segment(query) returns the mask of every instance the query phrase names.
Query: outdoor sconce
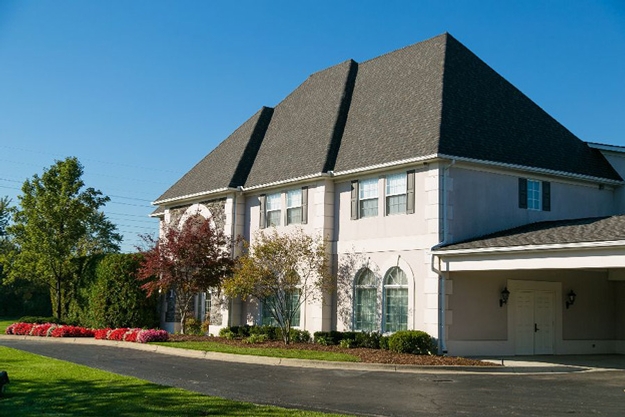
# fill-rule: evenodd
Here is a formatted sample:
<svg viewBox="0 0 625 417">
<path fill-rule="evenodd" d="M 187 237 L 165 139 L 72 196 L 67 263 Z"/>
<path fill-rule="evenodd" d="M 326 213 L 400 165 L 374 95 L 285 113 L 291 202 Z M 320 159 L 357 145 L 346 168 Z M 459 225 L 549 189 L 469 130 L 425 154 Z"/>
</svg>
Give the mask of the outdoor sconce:
<svg viewBox="0 0 625 417">
<path fill-rule="evenodd" d="M 574 304 L 576 298 L 576 294 L 572 289 L 567 295 L 566 307 L 567 309 L 572 305 Z"/>
<path fill-rule="evenodd" d="M 500 307 L 501 307 L 505 304 L 507 304 L 509 297 L 510 293 L 507 289 L 507 287 L 505 287 L 501 292 L 501 298 L 499 301 Z"/>
</svg>

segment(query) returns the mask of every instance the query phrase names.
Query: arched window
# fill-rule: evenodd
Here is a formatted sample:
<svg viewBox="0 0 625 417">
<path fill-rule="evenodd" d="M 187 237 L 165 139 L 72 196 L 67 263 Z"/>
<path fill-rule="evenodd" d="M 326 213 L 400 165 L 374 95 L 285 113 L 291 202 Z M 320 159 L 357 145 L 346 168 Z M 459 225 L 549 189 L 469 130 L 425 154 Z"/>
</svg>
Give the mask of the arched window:
<svg viewBox="0 0 625 417">
<path fill-rule="evenodd" d="M 354 289 L 354 330 L 365 331 L 369 332 L 378 330 L 377 309 L 377 290 L 374 273 L 370 269 L 366 268 L 360 271 L 355 280 Z"/>
<path fill-rule="evenodd" d="M 386 274 L 384 282 L 384 332 L 394 332 L 402 330 L 407 330 L 408 314 L 408 283 L 406 275 L 399 267 L 392 267 Z"/>
</svg>

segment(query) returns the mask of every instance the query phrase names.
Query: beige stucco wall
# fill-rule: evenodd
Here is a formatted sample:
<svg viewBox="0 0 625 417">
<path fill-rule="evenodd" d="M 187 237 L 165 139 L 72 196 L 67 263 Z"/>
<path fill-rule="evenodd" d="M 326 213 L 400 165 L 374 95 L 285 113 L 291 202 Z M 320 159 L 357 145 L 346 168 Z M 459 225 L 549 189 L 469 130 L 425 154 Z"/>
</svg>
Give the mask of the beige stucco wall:
<svg viewBox="0 0 625 417">
<path fill-rule="evenodd" d="M 615 305 L 615 322 L 616 326 L 615 333 L 615 339 L 625 341 L 625 281 L 618 281 L 614 283 Z"/>
<path fill-rule="evenodd" d="M 450 279 L 453 283 L 453 292 L 449 297 L 449 307 L 453 318 L 448 334 L 450 340 L 478 341 L 504 340 L 508 338 L 507 320 L 510 313 L 508 306 L 499 307 L 500 292 L 510 280 L 556 282 L 561 284 L 562 289 L 560 299 L 556 299 L 556 308 L 562 313 L 562 340 L 613 340 L 617 335 L 617 331 L 622 330 L 624 309 L 617 306 L 619 298 L 625 296 L 624 282 L 608 281 L 608 272 L 604 270 L 530 270 L 528 271 L 505 271 L 459 272 L 450 274 Z M 574 305 L 566 310 L 564 297 L 572 289 L 576 292 L 577 297 Z"/>
<path fill-rule="evenodd" d="M 384 276 L 391 267 L 398 266 L 405 272 L 408 278 L 409 300 L 408 328 L 423 330 L 434 336 L 438 336 L 438 275 L 432 271 L 431 265 L 430 248 L 439 242 L 439 217 L 440 207 L 439 172 L 436 163 L 429 166 L 420 165 L 359 177 L 349 177 L 342 181 L 337 179 L 335 186 L 335 220 L 334 229 L 339 266 L 348 264 L 350 259 L 358 259 L 347 277 L 342 277 L 338 291 L 337 330 L 351 330 L 353 287 L 355 275 L 361 267 L 368 266 L 378 278 L 378 300 L 379 323 L 382 324 L 382 287 Z M 390 174 L 407 171 L 415 168 L 415 213 L 385 216 L 384 177 Z M 353 220 L 351 216 L 351 181 L 368 178 L 378 178 L 378 216 Z"/>
<path fill-rule="evenodd" d="M 621 177 L 625 179 L 625 154 L 618 152 L 602 151 L 603 154 L 613 167 L 619 173 Z M 619 187 L 615 190 L 616 214 L 621 214 L 625 213 L 625 187 Z"/>
<path fill-rule="evenodd" d="M 472 169 L 466 165 L 455 164 L 449 171 L 450 182 L 453 188 L 450 192 L 449 204 L 453 211 L 450 227 L 454 242 L 521 225 L 540 221 L 600 216 L 616 214 L 615 191 L 610 187 L 599 188 L 598 184 L 568 181 L 553 177 L 526 174 L 512 175 L 503 171 L 480 171 Z M 538 211 L 518 208 L 518 181 L 519 177 L 551 182 L 551 211 Z"/>
</svg>

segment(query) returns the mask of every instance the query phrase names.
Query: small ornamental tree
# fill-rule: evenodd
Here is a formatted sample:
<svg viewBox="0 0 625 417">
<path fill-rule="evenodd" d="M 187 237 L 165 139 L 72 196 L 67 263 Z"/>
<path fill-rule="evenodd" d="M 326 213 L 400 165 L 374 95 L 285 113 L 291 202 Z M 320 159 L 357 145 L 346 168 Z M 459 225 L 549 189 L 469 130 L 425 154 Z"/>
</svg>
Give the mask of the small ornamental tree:
<svg viewBox="0 0 625 417">
<path fill-rule="evenodd" d="M 175 306 L 180 319 L 181 333 L 185 334 L 185 322 L 195 294 L 211 288 L 218 288 L 224 278 L 231 273 L 234 262 L 230 255 L 230 240 L 222 231 L 211 226 L 211 221 L 199 215 L 188 217 L 181 227 L 168 226 L 158 239 L 147 236 L 143 236 L 144 241 L 148 244 L 148 249 L 141 252 L 144 258 L 138 271 L 138 279 L 144 281 L 142 288 L 146 290 L 148 297 L 156 292 L 173 290 L 175 297 Z"/>
<path fill-rule="evenodd" d="M 246 253 L 238 259 L 233 275 L 227 278 L 223 284 L 224 293 L 230 297 L 240 297 L 244 299 L 251 297 L 258 299 L 267 309 L 281 330 L 284 343 L 290 344 L 290 331 L 295 317 L 299 315 L 299 310 L 306 302 L 319 299 L 324 292 L 332 288 L 332 278 L 329 268 L 329 261 L 324 241 L 320 238 L 314 238 L 300 229 L 290 234 L 279 234 L 273 229 L 267 232 L 261 231 L 256 235 L 253 244 L 245 243 Z"/>
</svg>

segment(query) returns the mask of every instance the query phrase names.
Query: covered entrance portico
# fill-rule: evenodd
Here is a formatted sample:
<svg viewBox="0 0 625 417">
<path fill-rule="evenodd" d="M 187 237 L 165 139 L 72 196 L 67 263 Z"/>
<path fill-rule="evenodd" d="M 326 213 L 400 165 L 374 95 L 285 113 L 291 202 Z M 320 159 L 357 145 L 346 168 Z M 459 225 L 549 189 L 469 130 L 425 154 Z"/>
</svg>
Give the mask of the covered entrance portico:
<svg viewBox="0 0 625 417">
<path fill-rule="evenodd" d="M 510 246 L 485 246 L 494 240 L 486 238 L 478 241 L 444 247 L 433 251 L 437 271 L 445 281 L 446 296 L 440 298 L 445 320 L 444 335 L 448 353 L 455 355 L 524 355 L 625 353 L 625 241 L 582 242 L 561 244 L 545 244 Z M 576 294 L 572 304 L 569 298 L 571 293 Z"/>
</svg>

